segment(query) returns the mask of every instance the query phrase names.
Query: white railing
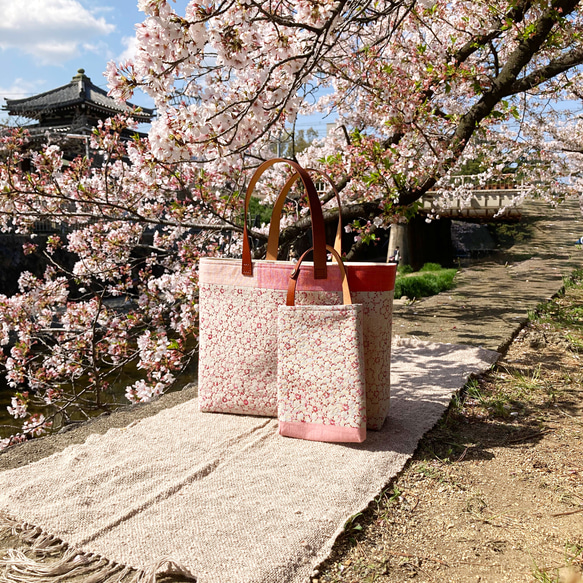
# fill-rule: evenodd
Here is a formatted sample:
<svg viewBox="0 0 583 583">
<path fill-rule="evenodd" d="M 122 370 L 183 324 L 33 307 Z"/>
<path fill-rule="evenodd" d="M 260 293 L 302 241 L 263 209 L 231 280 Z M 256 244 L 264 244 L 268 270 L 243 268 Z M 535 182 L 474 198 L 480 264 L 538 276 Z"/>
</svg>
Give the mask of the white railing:
<svg viewBox="0 0 583 583">
<path fill-rule="evenodd" d="M 521 214 L 521 205 L 515 203 L 516 196 L 523 188 L 522 183 L 517 184 L 513 175 L 503 175 L 484 183 L 479 175 L 453 176 L 450 182 L 453 191 L 461 186 L 468 187 L 472 194 L 469 202 L 458 199 L 451 201 L 444 207 L 433 206 L 438 192 L 430 191 L 422 197 L 422 210 L 427 213 L 433 213 L 448 217 L 473 218 L 492 218 L 504 209 L 499 218 L 519 218 Z"/>
</svg>

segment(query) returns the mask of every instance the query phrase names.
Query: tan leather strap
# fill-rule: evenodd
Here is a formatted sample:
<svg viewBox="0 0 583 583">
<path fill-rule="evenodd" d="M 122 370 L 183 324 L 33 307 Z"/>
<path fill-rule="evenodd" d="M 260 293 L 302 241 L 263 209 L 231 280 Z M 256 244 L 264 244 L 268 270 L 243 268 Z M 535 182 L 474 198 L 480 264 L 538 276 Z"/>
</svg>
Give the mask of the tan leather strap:
<svg viewBox="0 0 583 583">
<path fill-rule="evenodd" d="M 278 257 L 280 224 L 281 214 L 288 194 L 293 185 L 300 176 L 295 172 L 288 180 L 280 192 L 274 205 L 271 217 L 266 256 L 266 260 L 276 261 Z M 310 168 L 304 169 L 311 173 L 317 173 L 328 181 L 332 188 L 335 194 L 338 206 L 339 213 L 337 230 L 335 240 L 334 247 L 338 254 L 342 255 L 342 208 L 339 194 L 335 185 L 328 175 L 316 169 Z"/>
<path fill-rule="evenodd" d="M 352 304 L 350 291 L 345 267 L 340 256 L 333 247 L 327 245 L 326 248 L 332 255 L 334 260 L 339 266 L 342 278 L 342 284 L 343 304 L 348 306 Z M 305 257 L 312 249 L 308 249 L 299 259 L 290 275 L 286 300 L 286 305 L 291 306 L 295 305 L 295 297 L 296 287 L 301 265 Z"/>
<path fill-rule="evenodd" d="M 246 194 L 244 210 L 244 216 L 242 266 L 242 275 L 252 276 L 253 271 L 247 224 L 248 209 L 252 193 L 258 180 L 265 170 L 277 163 L 283 162 L 291 166 L 301 178 L 307 194 L 312 222 L 312 231 L 314 255 L 314 279 L 325 279 L 327 275 L 326 262 L 326 248 L 324 222 L 321 206 L 315 187 L 308 173 L 298 164 L 290 160 L 279 158 L 264 161 L 256 170 L 249 183 Z"/>
</svg>

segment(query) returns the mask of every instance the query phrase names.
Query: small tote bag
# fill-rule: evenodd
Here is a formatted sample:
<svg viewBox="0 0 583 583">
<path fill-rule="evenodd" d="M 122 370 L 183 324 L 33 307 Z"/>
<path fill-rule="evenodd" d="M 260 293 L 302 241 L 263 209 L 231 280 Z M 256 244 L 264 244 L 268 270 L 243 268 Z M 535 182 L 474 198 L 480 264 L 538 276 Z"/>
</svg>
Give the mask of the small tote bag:
<svg viewBox="0 0 583 583">
<path fill-rule="evenodd" d="M 286 304 L 278 308 L 278 409 L 279 433 L 285 436 L 315 441 L 338 442 L 363 442 L 366 437 L 366 424 L 365 364 L 363 350 L 363 314 L 362 305 L 352 304 L 346 273 L 340 257 L 332 247 L 327 247 L 340 267 L 342 279 L 343 305 L 295 305 L 296 284 L 302 262 L 307 252 L 300 258 L 290 276 Z"/>
</svg>

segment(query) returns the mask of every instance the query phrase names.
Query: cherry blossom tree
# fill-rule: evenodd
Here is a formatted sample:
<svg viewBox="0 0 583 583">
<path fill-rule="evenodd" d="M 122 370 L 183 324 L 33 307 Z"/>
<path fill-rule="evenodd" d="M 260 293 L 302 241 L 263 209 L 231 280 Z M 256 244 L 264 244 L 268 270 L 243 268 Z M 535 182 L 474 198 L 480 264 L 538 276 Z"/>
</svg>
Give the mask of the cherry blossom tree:
<svg viewBox="0 0 583 583">
<path fill-rule="evenodd" d="M 54 425 L 85 420 L 94 412 L 114 407 L 111 391 L 122 384 L 130 402 L 147 401 L 171 388 L 196 351 L 197 283 L 196 263 L 201 253 L 237 252 L 241 242 L 232 239 L 226 229 L 240 230 L 240 213 L 235 212 L 233 197 L 208 187 L 205 170 L 188 164 L 179 170 L 152 157 L 147 144 L 137 140 L 125 144 L 120 135 L 129 122 L 117 117 L 102 125 L 92 139 L 91 150 L 104 161 L 94 168 L 88 158 L 79 158 L 64 169 L 61 150 L 50 144 L 37 153 L 28 147 L 26 131 L 20 128 L 0 137 L 0 223 L 3 230 L 30 236 L 24 246 L 25 253 L 43 255 L 46 267 L 44 274 L 21 273 L 18 294 L 0 297 L 0 344 L 3 348 L 7 382 L 15 391 L 8 411 L 22 426 L 15 426 L 13 435 L 0 440 L 0 448 L 42 433 Z M 33 228 L 38 220 L 53 222 L 55 233 L 43 238 L 36 236 Z M 57 257 L 65 251 L 74 260 L 66 262 Z M 31 167 L 32 171 L 19 171 L 21 167 Z"/>
<path fill-rule="evenodd" d="M 449 182 L 469 161 L 480 159 L 484 182 L 512 166 L 526 186 L 520 196 L 540 196 L 555 202 L 580 190 L 581 127 L 578 118 L 580 102 L 583 17 L 579 0 L 365 0 L 180 0 L 138 0 L 146 19 L 136 29 L 137 51 L 133 61 L 107 66 L 111 94 L 124 101 L 139 87 L 154 99 L 158 114 L 147 139 L 124 143 L 119 136 L 126 121 L 116 118 L 99 128 L 90 147 L 104 159 L 97 168 L 84 158 L 63 169 L 59 148 L 52 146 L 30 155 L 22 130 L 3 137 L 0 146 L 0 223 L 3 230 L 29 234 L 38 220 L 52 220 L 67 227 L 41 245 L 33 239 L 26 251 L 44 254 L 49 265 L 44 275 L 21 274 L 19 294 L 0 298 L 0 342 L 5 346 L 7 379 L 16 392 L 10 410 L 24 424 L 9 443 L 44 430 L 57 419 L 39 405 L 70 418 L 73 405 L 86 412 L 85 396 L 101 407 L 112 384 L 122 382 L 128 367 L 134 367 L 138 378 L 127 382 L 127 394 L 131 401 L 145 401 L 169 388 L 196 349 L 197 283 L 196 263 L 201 254 L 238 254 L 241 243 L 240 195 L 250 171 L 273 154 L 277 138 L 293 131 L 298 115 L 320 112 L 335 124 L 333 130 L 295 156 L 302 165 L 327 172 L 338 186 L 343 204 L 343 217 L 358 238 L 347 256 L 354 257 L 372 239 L 376 228 L 412 215 L 420 198 L 431 189 L 446 197 L 468 197 L 462 186 L 452 193 Z M 289 246 L 306 232 L 310 221 L 300 203 L 288 206 L 280 241 Z M 277 165 L 261 184 L 268 201 L 287 177 Z M 327 222 L 339 219 L 332 193 L 324 195 Z M 72 270 L 60 265 L 55 254 L 58 248 L 75 256 Z M 256 241 L 266 241 L 266 227 L 252 232 Z M 31 171 L 20 170 L 24 158 L 31 159 Z"/>
</svg>

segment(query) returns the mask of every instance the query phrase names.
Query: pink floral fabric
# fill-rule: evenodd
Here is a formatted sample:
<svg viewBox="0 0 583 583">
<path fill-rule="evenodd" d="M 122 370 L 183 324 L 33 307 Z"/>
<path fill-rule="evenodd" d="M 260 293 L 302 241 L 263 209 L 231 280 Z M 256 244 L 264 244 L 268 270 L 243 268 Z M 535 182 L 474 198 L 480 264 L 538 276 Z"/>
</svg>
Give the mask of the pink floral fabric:
<svg viewBox="0 0 583 583">
<path fill-rule="evenodd" d="M 262 262 L 256 263 L 257 275 L 252 278 L 242 278 L 234 284 L 226 276 L 223 281 L 215 274 L 208 273 L 209 266 L 218 271 L 222 261 L 201 261 L 199 297 L 200 333 L 198 386 L 201 411 L 270 416 L 277 417 L 277 307 L 285 304 L 286 289 L 260 288 L 256 280 L 261 277 Z M 366 375 L 367 414 L 369 429 L 380 429 L 389 411 L 391 328 L 393 289 L 383 291 L 352 291 L 353 303 L 362 304 L 363 318 L 363 340 Z M 341 305 L 341 293 L 334 291 L 297 291 L 295 305 Z M 271 263 L 266 269 L 274 266 L 281 270 L 283 262 Z M 234 261 L 225 260 L 228 269 Z M 287 264 L 290 272 L 293 264 Z M 351 265 L 348 265 L 349 281 Z"/>
<path fill-rule="evenodd" d="M 222 285 L 204 284 L 199 287 L 200 332 L 199 339 L 199 399 L 201 411 L 207 411 L 277 417 L 277 307 L 285 303 L 286 291 L 270 290 Z M 340 302 L 338 294 L 327 292 L 296 292 L 297 304 L 332 304 Z"/>
<path fill-rule="evenodd" d="M 368 429 L 380 430 L 389 412 L 390 398 L 390 371 L 393 297 L 394 290 L 382 292 L 352 292 L 352 302 L 363 305 L 363 337 L 366 378 L 367 411 Z"/>
<path fill-rule="evenodd" d="M 364 361 L 362 334 L 362 305 L 318 306 L 279 306 L 278 313 L 278 416 L 281 435 L 325 441 L 363 441 L 366 435 L 366 403 Z"/>
<path fill-rule="evenodd" d="M 267 290 L 235 287 L 227 285 L 199 285 L 199 315 L 200 321 L 199 348 L 199 406 L 202 411 L 271 416 L 277 416 L 277 329 L 276 322 L 278 305 L 285 303 L 285 292 L 277 290 Z"/>
</svg>

